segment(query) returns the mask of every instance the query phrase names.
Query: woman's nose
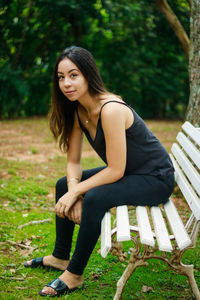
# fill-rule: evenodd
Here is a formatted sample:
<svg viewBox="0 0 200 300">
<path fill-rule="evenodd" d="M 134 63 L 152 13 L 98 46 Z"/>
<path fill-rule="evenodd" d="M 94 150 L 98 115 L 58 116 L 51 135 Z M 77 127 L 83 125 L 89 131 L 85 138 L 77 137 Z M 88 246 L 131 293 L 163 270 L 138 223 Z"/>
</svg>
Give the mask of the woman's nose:
<svg viewBox="0 0 200 300">
<path fill-rule="evenodd" d="M 71 86 L 71 83 L 69 79 L 67 78 L 66 77 L 64 83 L 65 87 L 67 87 Z"/>
</svg>

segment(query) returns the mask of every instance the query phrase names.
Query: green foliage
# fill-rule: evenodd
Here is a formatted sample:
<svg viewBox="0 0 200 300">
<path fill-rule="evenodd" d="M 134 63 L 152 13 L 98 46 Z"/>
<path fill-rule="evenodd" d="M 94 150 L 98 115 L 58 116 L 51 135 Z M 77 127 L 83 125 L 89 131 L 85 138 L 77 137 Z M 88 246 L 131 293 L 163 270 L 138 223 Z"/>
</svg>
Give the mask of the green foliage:
<svg viewBox="0 0 200 300">
<path fill-rule="evenodd" d="M 0 58 L 0 83 L 2 87 L 0 94 L 0 118 L 8 118 L 20 116 L 46 115 L 50 107 L 51 87 L 51 82 L 54 64 L 58 53 L 66 47 L 75 44 L 89 49 L 96 59 L 103 78 L 108 89 L 120 95 L 140 113 L 144 118 L 157 117 L 183 117 L 188 101 L 188 83 L 187 62 L 182 49 L 174 33 L 164 17 L 156 7 L 155 1 L 106 0 L 78 1 L 71 0 L 67 1 L 39 0 L 5 1 L 1 3 L 0 13 L 1 17 L 0 22 L 1 49 Z M 169 3 L 183 24 L 187 32 L 189 31 L 189 8 L 186 0 L 170 0 Z"/>
</svg>

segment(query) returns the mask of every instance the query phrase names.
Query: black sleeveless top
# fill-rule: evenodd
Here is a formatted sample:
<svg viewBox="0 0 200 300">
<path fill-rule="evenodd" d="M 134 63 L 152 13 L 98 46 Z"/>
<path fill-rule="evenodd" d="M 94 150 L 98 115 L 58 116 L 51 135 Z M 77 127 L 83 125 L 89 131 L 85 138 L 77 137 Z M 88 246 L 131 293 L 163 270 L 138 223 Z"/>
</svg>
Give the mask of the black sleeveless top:
<svg viewBox="0 0 200 300">
<path fill-rule="evenodd" d="M 99 115 L 99 118 L 97 124 L 96 135 L 93 141 L 87 129 L 82 125 L 78 112 L 78 105 L 75 106 L 79 122 L 81 128 L 85 134 L 89 142 L 93 148 L 107 165 L 106 157 L 106 153 L 105 140 L 104 134 L 101 123 L 101 111 L 104 105 L 110 102 L 116 102 L 125 105 L 131 109 L 133 113 L 134 117 L 134 121 L 132 125 L 126 130 L 127 158 L 126 162 L 125 175 L 134 174 L 143 174 L 147 175 L 160 176 L 162 177 L 174 171 L 173 165 L 170 158 L 168 153 L 160 142 L 153 134 L 148 128 L 142 119 L 127 103 L 115 101 L 108 101 L 102 105 Z"/>
</svg>

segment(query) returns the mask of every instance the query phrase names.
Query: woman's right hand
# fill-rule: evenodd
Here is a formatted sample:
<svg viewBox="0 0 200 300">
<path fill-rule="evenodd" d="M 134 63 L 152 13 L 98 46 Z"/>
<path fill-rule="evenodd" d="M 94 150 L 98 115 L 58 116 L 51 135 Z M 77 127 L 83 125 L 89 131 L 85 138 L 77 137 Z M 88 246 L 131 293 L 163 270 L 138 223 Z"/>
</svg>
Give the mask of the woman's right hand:
<svg viewBox="0 0 200 300">
<path fill-rule="evenodd" d="M 72 221 L 76 224 L 80 224 L 81 220 L 82 211 L 83 201 L 83 196 L 79 196 L 78 200 L 75 203 L 70 209 L 68 215 L 68 219 Z"/>
</svg>

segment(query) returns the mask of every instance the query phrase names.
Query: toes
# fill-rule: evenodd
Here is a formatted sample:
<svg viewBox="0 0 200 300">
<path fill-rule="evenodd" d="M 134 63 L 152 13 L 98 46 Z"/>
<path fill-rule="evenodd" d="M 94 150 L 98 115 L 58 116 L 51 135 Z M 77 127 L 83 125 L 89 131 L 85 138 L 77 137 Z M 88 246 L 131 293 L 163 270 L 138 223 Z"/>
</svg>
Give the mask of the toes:
<svg viewBox="0 0 200 300">
<path fill-rule="evenodd" d="M 55 295 L 56 293 L 56 291 L 50 287 L 46 287 L 48 286 L 44 287 L 42 290 L 42 293 L 50 295 L 50 294 L 53 295 L 51 294 Z"/>
<path fill-rule="evenodd" d="M 30 266 L 32 262 L 32 260 L 28 261 L 25 263 Z"/>
</svg>

